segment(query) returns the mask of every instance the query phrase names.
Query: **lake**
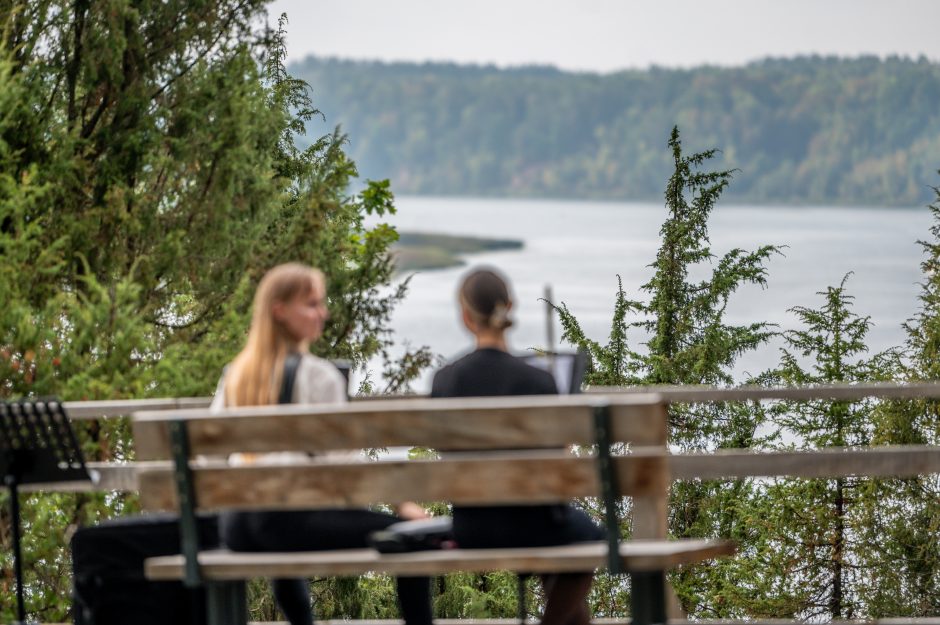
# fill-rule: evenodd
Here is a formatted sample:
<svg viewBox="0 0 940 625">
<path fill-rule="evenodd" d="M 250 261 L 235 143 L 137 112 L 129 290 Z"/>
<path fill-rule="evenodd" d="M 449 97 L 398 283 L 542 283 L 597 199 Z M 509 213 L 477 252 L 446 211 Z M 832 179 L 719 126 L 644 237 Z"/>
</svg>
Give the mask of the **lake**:
<svg viewBox="0 0 940 625">
<path fill-rule="evenodd" d="M 546 345 L 546 309 L 539 300 L 549 284 L 556 302 L 566 302 L 589 336 L 606 344 L 619 273 L 629 298 L 648 299 L 637 288 L 648 280 L 660 241 L 659 230 L 667 212 L 661 204 L 542 200 L 400 197 L 395 201 L 399 213 L 385 220 L 401 230 L 524 240 L 524 249 L 466 256 L 469 267 L 486 263 L 500 268 L 511 280 L 515 296 L 515 325 L 510 332 L 511 348 L 520 351 Z M 718 205 L 709 224 L 712 253 L 719 257 L 736 246 L 750 251 L 763 244 L 785 245 L 784 255 L 770 260 L 767 289 L 746 285 L 731 298 L 726 321 L 737 324 L 768 321 L 784 329 L 796 328 L 796 318 L 788 309 L 794 306 L 819 307 L 823 299 L 814 293 L 839 284 L 846 273 L 853 272 L 847 283 L 848 294 L 855 296 L 854 312 L 872 317 L 868 346 L 875 352 L 904 342 L 903 322 L 917 312 L 922 251 L 916 240 L 928 238 L 931 218 L 928 208 L 874 208 Z M 406 300 L 396 309 L 392 321 L 396 345 L 426 345 L 448 360 L 470 349 L 470 336 L 459 321 L 455 297 L 459 279 L 468 267 L 414 273 Z M 779 362 L 779 340 L 740 359 L 736 374 L 757 373 Z M 430 371 L 414 386 L 417 391 L 429 390 Z M 630 342 L 637 349 L 645 337 L 637 334 Z M 561 330 L 555 320 L 556 349 Z M 710 269 L 706 265 L 696 276 L 705 277 Z"/>
</svg>

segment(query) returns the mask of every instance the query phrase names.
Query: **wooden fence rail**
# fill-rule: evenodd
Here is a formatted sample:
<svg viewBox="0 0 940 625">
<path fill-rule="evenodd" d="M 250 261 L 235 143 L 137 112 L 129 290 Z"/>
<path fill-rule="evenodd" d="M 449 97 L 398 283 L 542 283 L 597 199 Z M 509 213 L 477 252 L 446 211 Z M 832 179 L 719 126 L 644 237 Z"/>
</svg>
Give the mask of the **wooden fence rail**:
<svg viewBox="0 0 940 625">
<path fill-rule="evenodd" d="M 731 479 L 757 477 L 831 478 L 853 476 L 884 477 L 911 477 L 928 474 L 940 473 L 940 447 L 922 446 L 886 447 L 862 449 L 831 448 L 813 451 L 787 451 L 759 452 L 743 449 L 728 449 L 710 453 L 670 454 L 672 479 Z M 134 492 L 138 490 L 138 470 L 154 467 L 167 468 L 168 462 L 122 463 L 89 462 L 87 467 L 97 475 L 97 482 L 81 482 L 23 485 L 22 492 L 40 491 L 79 492 L 104 491 Z"/>
<path fill-rule="evenodd" d="M 830 400 L 856 401 L 869 398 L 894 399 L 940 399 L 940 382 L 925 382 L 902 384 L 885 382 L 877 383 L 808 386 L 802 387 L 770 387 L 750 386 L 731 388 L 717 388 L 706 386 L 677 386 L 589 387 L 585 392 L 590 394 L 611 395 L 630 393 L 657 393 L 668 403 L 691 403 L 743 401 L 788 400 L 797 401 Z"/>
<path fill-rule="evenodd" d="M 62 403 L 69 418 L 76 420 L 88 420 L 127 416 L 136 411 L 147 410 L 162 410 L 200 408 L 206 408 L 210 405 L 212 397 L 196 397 L 194 398 L 162 398 L 135 400 L 67 401 Z"/>
<path fill-rule="evenodd" d="M 940 448 L 928 446 L 885 447 L 860 449 L 834 448 L 810 451 L 757 451 L 745 449 L 729 449 L 705 453 L 683 453 L 670 455 L 673 479 L 731 479 L 751 477 L 793 477 L 814 478 L 862 475 L 873 477 L 907 477 L 940 472 Z M 833 400 L 856 401 L 871 398 L 907 400 L 916 399 L 940 399 L 940 383 L 926 382 L 911 384 L 882 383 L 785 388 L 745 387 L 726 389 L 707 387 L 644 386 L 640 387 L 594 387 L 587 390 L 589 394 L 606 395 L 655 392 L 671 403 L 694 403 L 724 401 L 766 401 L 785 400 L 796 401 Z M 136 411 L 147 410 L 153 411 L 199 409 L 207 407 L 212 399 L 207 397 L 63 402 L 70 418 L 78 420 L 121 417 Z M 131 492 L 138 490 L 137 471 L 141 463 L 116 463 L 90 462 L 88 466 L 98 476 L 96 483 L 40 484 L 23 487 L 24 491 L 48 490 L 82 492 L 105 490 Z"/>
</svg>

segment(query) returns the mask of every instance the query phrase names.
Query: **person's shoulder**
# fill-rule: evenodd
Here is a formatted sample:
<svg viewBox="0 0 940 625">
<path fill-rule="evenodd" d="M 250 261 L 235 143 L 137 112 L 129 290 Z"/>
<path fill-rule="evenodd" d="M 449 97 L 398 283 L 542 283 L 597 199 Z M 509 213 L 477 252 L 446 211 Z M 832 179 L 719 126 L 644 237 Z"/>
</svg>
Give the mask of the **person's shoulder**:
<svg viewBox="0 0 940 625">
<path fill-rule="evenodd" d="M 462 376 L 462 372 L 474 369 L 476 365 L 475 360 L 478 352 L 475 350 L 458 357 L 440 368 L 436 371 L 432 379 L 431 396 L 433 397 L 450 396 L 453 392 L 453 387 Z"/>
<path fill-rule="evenodd" d="M 438 397 L 445 396 L 449 393 L 449 389 L 452 383 L 454 372 L 454 362 L 443 366 L 436 371 L 432 378 L 430 397 Z"/>
<path fill-rule="evenodd" d="M 331 376 L 334 373 L 341 376 L 342 375 L 336 367 L 329 361 L 309 353 L 303 353 L 301 357 L 299 368 L 313 371 L 322 372 Z"/>
<path fill-rule="evenodd" d="M 295 388 L 295 401 L 306 403 L 312 401 L 338 401 L 346 398 L 347 382 L 342 373 L 328 360 L 307 353 L 302 355 L 298 367 Z"/>
<path fill-rule="evenodd" d="M 521 376 L 525 378 L 528 386 L 535 392 L 542 394 L 554 394 L 558 393 L 557 385 L 552 374 L 545 370 L 527 363 L 523 358 L 514 357 L 515 365 L 520 372 Z"/>
<path fill-rule="evenodd" d="M 445 377 L 456 375 L 461 371 L 476 366 L 479 355 L 479 351 L 472 351 L 455 358 L 436 371 L 435 377 L 441 375 Z"/>
</svg>

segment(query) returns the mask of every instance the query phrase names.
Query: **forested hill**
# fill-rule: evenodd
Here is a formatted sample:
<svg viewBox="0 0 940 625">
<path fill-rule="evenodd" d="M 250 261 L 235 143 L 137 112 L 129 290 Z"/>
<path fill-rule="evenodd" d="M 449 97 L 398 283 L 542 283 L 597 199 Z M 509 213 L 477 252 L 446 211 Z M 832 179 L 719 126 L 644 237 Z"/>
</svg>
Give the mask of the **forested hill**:
<svg viewBox="0 0 940 625">
<path fill-rule="evenodd" d="M 742 201 L 773 203 L 875 204 L 889 206 L 921 205 L 933 197 L 928 186 L 940 183 L 940 65 L 923 60 L 861 58 L 852 60 L 816 57 L 761 61 L 740 68 L 654 69 L 610 74 L 571 73 L 539 67 L 513 69 L 447 64 L 389 64 L 310 58 L 292 65 L 291 72 L 313 85 L 314 101 L 328 119 L 310 129 L 318 136 L 339 123 L 349 136 L 349 151 L 365 177 L 390 178 L 397 193 L 645 199 L 660 198 L 671 167 L 665 144 L 672 125 L 679 124 L 687 150 L 715 147 L 722 149 L 721 165 L 740 169 L 726 196 Z"/>
</svg>

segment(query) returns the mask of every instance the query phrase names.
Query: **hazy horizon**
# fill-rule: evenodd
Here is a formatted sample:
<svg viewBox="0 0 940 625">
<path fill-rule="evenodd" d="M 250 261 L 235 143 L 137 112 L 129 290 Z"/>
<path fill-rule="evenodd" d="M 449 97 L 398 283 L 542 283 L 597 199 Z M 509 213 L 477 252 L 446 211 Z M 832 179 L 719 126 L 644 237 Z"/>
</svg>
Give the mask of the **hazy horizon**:
<svg viewBox="0 0 940 625">
<path fill-rule="evenodd" d="M 533 69 L 545 69 L 567 74 L 589 74 L 606 75 L 624 72 L 640 72 L 653 70 L 680 71 L 691 71 L 706 68 L 733 69 L 777 61 L 796 61 L 802 59 L 833 59 L 848 61 L 870 58 L 876 58 L 883 61 L 893 58 L 916 63 L 922 58 L 932 65 L 940 65 L 940 59 L 929 58 L 924 55 L 915 56 L 911 55 L 893 54 L 881 56 L 869 53 L 863 53 L 855 55 L 848 55 L 801 53 L 790 56 L 768 56 L 756 58 L 734 65 L 727 65 L 704 62 L 698 65 L 681 66 L 651 65 L 644 67 L 627 67 L 609 70 L 571 69 L 548 63 L 526 63 L 514 65 L 501 65 L 490 62 L 439 60 L 407 60 L 372 58 L 356 58 L 344 56 L 310 53 L 300 58 L 289 58 L 288 64 L 301 64 L 309 59 L 329 61 L 385 65 L 425 65 L 454 66 L 464 68 L 496 69 L 502 71 Z"/>
<path fill-rule="evenodd" d="M 375 0 L 317 1 L 301 0 L 276 0 L 268 6 L 272 25 L 281 13 L 288 14 L 288 60 L 293 63 L 310 56 L 390 63 L 446 63 L 513 68 L 532 66 L 553 67 L 563 71 L 601 73 L 657 67 L 683 69 L 705 66 L 736 67 L 770 58 L 790 58 L 808 56 L 855 58 L 862 56 L 924 58 L 940 63 L 940 37 L 936 36 L 935 25 L 940 22 L 940 2 L 933 0 L 899 0 L 890 3 L 879 0 L 792 0 L 786 3 L 772 0 L 713 0 L 706 4 L 680 0 L 666 0 L 653 4 L 616 0 L 515 0 L 511 1 L 479 0 L 473 3 L 440 2 L 433 0 L 400 0 L 394 4 Z"/>
</svg>

